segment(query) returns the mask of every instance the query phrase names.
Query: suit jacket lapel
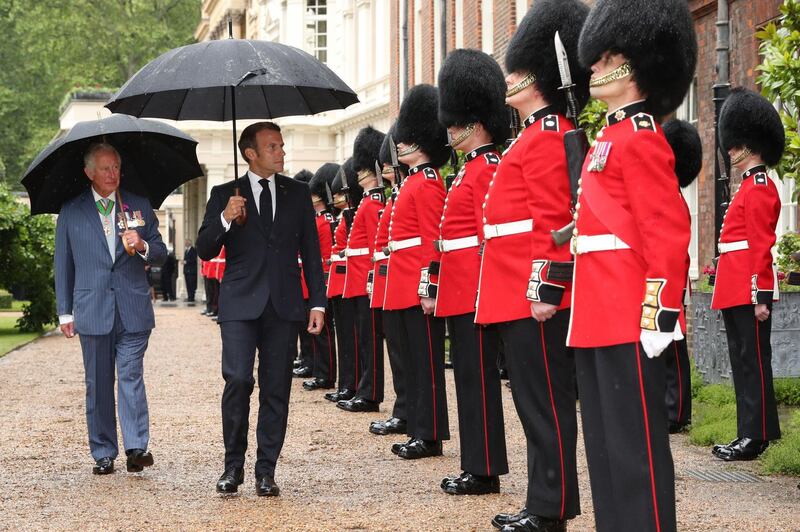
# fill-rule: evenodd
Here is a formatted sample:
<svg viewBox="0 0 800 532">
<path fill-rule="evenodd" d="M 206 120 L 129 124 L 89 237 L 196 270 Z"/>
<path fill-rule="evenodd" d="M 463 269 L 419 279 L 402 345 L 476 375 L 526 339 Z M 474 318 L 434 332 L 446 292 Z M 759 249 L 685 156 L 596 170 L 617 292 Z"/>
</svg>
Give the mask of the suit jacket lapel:
<svg viewBox="0 0 800 532">
<path fill-rule="evenodd" d="M 116 238 L 115 257 L 115 264 L 123 254 L 126 254 L 124 247 L 122 243 L 122 239 L 115 234 Z M 114 224 L 113 229 L 117 234 L 123 231 L 116 225 L 118 218 L 119 213 L 123 212 L 123 206 L 118 205 L 115 201 L 114 216 Z"/>
<path fill-rule="evenodd" d="M 103 255 L 111 261 L 111 258 L 108 252 L 108 245 L 94 198 L 91 190 L 87 190 L 83 195 L 81 202 L 82 207 L 87 218 L 87 222 L 96 235 L 103 247 L 104 251 Z"/>
</svg>

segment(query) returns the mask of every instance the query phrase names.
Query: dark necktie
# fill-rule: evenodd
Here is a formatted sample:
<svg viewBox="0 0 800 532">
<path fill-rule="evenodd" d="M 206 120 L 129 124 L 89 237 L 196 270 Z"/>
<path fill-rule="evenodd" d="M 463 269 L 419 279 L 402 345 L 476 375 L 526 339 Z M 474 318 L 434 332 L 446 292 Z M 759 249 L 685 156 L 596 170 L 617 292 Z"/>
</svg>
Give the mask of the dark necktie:
<svg viewBox="0 0 800 532">
<path fill-rule="evenodd" d="M 260 179 L 259 182 L 262 187 L 262 189 L 259 201 L 259 213 L 262 224 L 266 231 L 267 235 L 269 235 L 271 230 L 273 219 L 272 200 L 268 179 Z"/>
</svg>

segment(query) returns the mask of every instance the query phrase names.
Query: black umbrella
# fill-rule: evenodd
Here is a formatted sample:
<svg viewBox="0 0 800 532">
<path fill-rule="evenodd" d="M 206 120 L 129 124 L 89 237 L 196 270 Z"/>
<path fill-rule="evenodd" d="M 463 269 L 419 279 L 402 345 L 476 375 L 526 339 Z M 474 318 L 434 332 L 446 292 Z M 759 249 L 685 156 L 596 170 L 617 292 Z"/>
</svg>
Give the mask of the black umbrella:
<svg viewBox="0 0 800 532">
<path fill-rule="evenodd" d="M 110 110 L 142 117 L 156 117 L 177 120 L 197 119 L 219 121 L 233 120 L 234 179 L 238 180 L 236 119 L 270 119 L 285 116 L 315 114 L 326 110 L 343 109 L 359 101 L 356 95 L 331 69 L 309 54 L 296 48 L 275 42 L 230 38 L 193 44 L 169 51 L 147 64 L 128 80 L 106 106 Z M 232 22 L 228 19 L 229 35 L 232 35 Z"/>
<path fill-rule="evenodd" d="M 90 182 L 84 172 L 84 155 L 90 145 L 97 142 L 107 142 L 116 148 L 122 158 L 121 187 L 148 198 L 153 208 L 158 208 L 167 196 L 182 184 L 203 174 L 196 155 L 196 141 L 178 129 L 160 122 L 140 119 L 125 115 L 113 115 L 104 119 L 77 123 L 68 133 L 52 142 L 40 152 L 25 172 L 22 182 L 29 194 L 31 203 L 31 214 L 58 213 L 64 202 L 90 187 Z"/>
</svg>

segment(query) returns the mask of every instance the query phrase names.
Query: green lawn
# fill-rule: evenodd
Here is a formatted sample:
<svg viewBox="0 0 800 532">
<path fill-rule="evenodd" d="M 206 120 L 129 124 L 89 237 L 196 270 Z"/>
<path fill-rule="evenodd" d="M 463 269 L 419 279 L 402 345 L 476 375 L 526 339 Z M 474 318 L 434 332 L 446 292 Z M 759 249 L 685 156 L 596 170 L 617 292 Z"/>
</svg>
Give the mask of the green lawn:
<svg viewBox="0 0 800 532">
<path fill-rule="evenodd" d="M 39 332 L 23 333 L 19 332 L 16 328 L 17 317 L 5 317 L 0 314 L 0 358 L 4 355 L 15 348 L 40 336 Z"/>
<path fill-rule="evenodd" d="M 24 301 L 12 300 L 12 304 L 10 309 L 0 309 L 0 315 L 1 317 L 3 312 L 21 312 L 24 305 L 28 304 L 30 301 Z"/>
</svg>

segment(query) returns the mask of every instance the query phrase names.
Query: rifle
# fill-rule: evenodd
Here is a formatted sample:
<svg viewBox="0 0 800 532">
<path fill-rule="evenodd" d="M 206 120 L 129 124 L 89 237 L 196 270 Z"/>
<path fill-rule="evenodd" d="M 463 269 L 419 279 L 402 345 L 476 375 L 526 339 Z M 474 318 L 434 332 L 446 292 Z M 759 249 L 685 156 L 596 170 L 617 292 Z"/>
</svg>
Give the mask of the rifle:
<svg viewBox="0 0 800 532">
<path fill-rule="evenodd" d="M 557 31 L 554 38 L 558 66 L 562 84 L 559 90 L 564 91 L 567 101 L 567 117 L 571 119 L 575 128 L 564 135 L 564 141 L 570 185 L 571 199 L 573 210 L 577 202 L 577 195 L 578 183 L 589 146 L 586 133 L 580 126 L 578 119 L 578 105 L 574 90 L 575 84 L 572 82 L 567 53 Z M 556 245 L 563 245 L 571 239 L 575 226 L 574 220 L 559 230 L 551 230 L 551 235 Z"/>
<path fill-rule="evenodd" d="M 510 127 L 510 138 L 507 139 L 505 143 L 505 149 L 509 149 L 508 148 L 514 141 L 518 135 L 521 129 L 521 123 L 518 111 L 514 108 L 510 106 L 507 106 L 508 111 L 509 115 Z"/>
</svg>

